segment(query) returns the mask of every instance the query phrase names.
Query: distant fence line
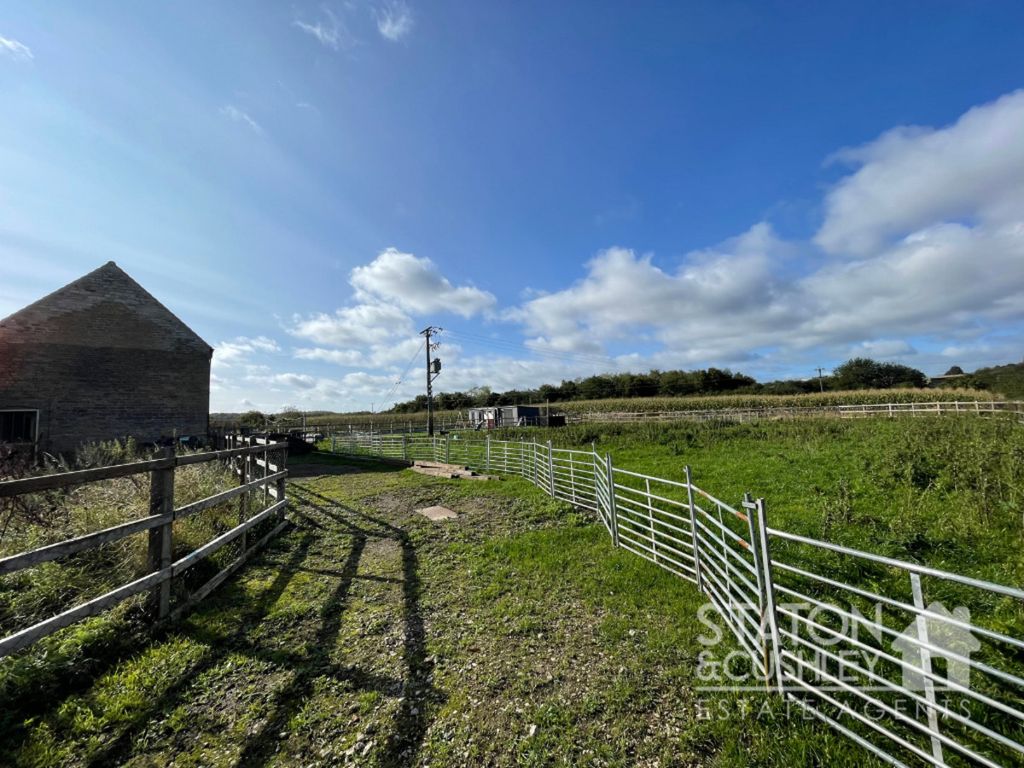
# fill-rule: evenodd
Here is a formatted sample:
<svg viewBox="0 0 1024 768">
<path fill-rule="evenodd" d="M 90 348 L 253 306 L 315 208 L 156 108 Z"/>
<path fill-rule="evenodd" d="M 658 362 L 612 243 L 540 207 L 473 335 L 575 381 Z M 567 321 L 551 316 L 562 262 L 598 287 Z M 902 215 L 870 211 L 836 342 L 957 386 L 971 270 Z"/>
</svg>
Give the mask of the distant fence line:
<svg viewBox="0 0 1024 768">
<path fill-rule="evenodd" d="M 691 411 L 623 412 L 604 413 L 594 412 L 567 415 L 569 422 L 614 422 L 686 420 L 697 421 L 730 420 L 735 421 L 748 421 L 766 419 L 784 419 L 823 415 L 832 415 L 840 417 L 922 415 L 949 414 L 1015 414 L 1024 416 L 1024 401 L 938 401 L 929 403 L 920 402 L 818 406 L 773 407 L 733 409 L 710 409 Z"/>
<path fill-rule="evenodd" d="M 148 532 L 147 574 L 59 614 L 0 639 L 0 658 L 16 652 L 63 628 L 107 610 L 139 593 L 150 591 L 153 613 L 157 619 L 176 618 L 206 596 L 233 574 L 256 551 L 285 528 L 287 442 L 277 442 L 261 437 L 231 438 L 233 448 L 175 456 L 172 447 L 165 448 L 159 458 L 118 465 L 0 481 L 0 499 L 142 474 L 150 474 L 150 499 L 148 516 L 102 530 L 0 559 L 0 577 L 108 544 L 137 533 Z M 173 559 L 173 523 L 237 498 L 239 502 L 239 524 L 177 560 Z M 175 467 L 214 461 L 230 462 L 240 485 L 176 508 L 174 504 Z M 240 540 L 241 555 L 171 610 L 171 581 L 234 540 Z M 247 542 L 247 533 L 261 522 L 274 520 L 278 523 L 257 542 Z M 262 494 L 262 508 L 252 512 Z"/>
<path fill-rule="evenodd" d="M 557 449 L 550 444 L 448 435 L 439 437 L 358 433 L 330 437 L 332 452 L 457 463 L 482 471 L 522 476 L 555 498 L 596 513 L 614 544 L 692 583 L 709 598 L 750 664 L 752 689 L 773 691 L 891 765 L 1020 765 L 1024 751 L 1020 730 L 1024 719 L 1024 683 L 1019 668 L 1024 639 L 1007 633 L 1006 625 L 1019 626 L 1023 590 L 799 535 L 769 526 L 765 500 L 748 494 L 732 506 L 693 484 L 690 467 L 685 468 L 686 481 L 673 481 L 615 467 L 610 456 L 584 450 Z M 947 612 L 939 599 L 956 606 L 979 605 L 1001 615 L 985 627 L 958 608 Z M 967 633 L 970 643 L 952 646 L 942 640 L 948 633 Z M 726 678 L 724 688 L 735 689 L 735 681 Z M 945 663 L 946 675 L 940 674 L 939 658 Z"/>
<path fill-rule="evenodd" d="M 734 408 L 691 410 L 642 411 L 602 411 L 568 412 L 564 414 L 568 424 L 592 423 L 657 422 L 684 421 L 725 421 L 746 422 L 760 420 L 778 420 L 822 416 L 835 416 L 845 418 L 877 416 L 978 415 L 1015 415 L 1024 421 L 1024 401 L 945 401 L 843 405 Z M 316 424 L 311 421 L 306 425 L 279 425 L 276 429 L 328 436 L 334 434 L 361 432 L 368 429 L 381 434 L 426 433 L 426 422 L 417 418 L 398 418 L 385 415 L 376 420 L 339 424 Z M 439 416 L 435 421 L 436 431 L 466 430 L 472 428 L 467 419 Z M 552 406 L 552 412 L 558 412 L 557 406 Z"/>
</svg>

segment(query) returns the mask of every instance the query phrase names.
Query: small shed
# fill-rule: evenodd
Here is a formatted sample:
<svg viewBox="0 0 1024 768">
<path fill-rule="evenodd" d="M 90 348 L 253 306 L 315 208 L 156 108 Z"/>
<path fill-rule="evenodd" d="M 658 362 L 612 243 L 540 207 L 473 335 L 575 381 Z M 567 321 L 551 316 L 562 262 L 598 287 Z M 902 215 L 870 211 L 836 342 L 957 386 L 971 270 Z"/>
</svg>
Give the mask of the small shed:
<svg viewBox="0 0 1024 768">
<path fill-rule="evenodd" d="M 110 262 L 0 321 L 0 444 L 26 445 L 57 453 L 73 450 L 83 443 L 131 436 L 144 444 L 182 436 L 205 437 L 209 426 L 210 367 L 213 348 L 114 263 Z"/>
<path fill-rule="evenodd" d="M 490 429 L 502 427 L 521 426 L 536 426 L 542 424 L 541 407 L 529 405 L 515 405 L 511 406 L 494 406 L 469 409 L 470 425 L 476 429 Z"/>
</svg>

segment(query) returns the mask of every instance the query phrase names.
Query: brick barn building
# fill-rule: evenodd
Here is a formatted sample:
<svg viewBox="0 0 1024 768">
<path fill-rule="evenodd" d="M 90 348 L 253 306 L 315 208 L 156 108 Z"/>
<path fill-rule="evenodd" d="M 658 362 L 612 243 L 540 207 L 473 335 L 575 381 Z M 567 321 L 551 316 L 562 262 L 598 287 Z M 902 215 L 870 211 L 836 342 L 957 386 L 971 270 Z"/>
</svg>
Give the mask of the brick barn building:
<svg viewBox="0 0 1024 768">
<path fill-rule="evenodd" d="M 145 444 L 177 436 L 206 436 L 209 422 L 210 367 L 212 348 L 113 262 L 107 264 L 0 321 L 0 444 L 35 444 L 41 450 L 57 453 L 73 450 L 83 443 L 130 436 Z"/>
</svg>

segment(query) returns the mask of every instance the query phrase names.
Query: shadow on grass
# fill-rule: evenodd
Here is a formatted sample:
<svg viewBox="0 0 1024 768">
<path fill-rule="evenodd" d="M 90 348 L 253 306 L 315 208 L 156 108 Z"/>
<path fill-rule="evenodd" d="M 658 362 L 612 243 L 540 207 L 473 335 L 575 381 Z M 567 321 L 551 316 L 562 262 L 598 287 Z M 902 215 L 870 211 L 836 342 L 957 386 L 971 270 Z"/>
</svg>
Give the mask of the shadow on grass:
<svg viewBox="0 0 1024 768">
<path fill-rule="evenodd" d="M 330 677 L 357 691 L 373 691 L 401 702 L 392 728 L 377 755 L 384 766 L 403 766 L 415 761 L 429 725 L 428 713 L 444 698 L 430 683 L 432 667 L 426 656 L 424 623 L 420 606 L 419 559 L 413 542 L 404 530 L 294 483 L 289 485 L 291 514 L 300 526 L 292 536 L 291 551 L 268 551 L 255 562 L 265 565 L 281 558 L 272 582 L 257 595 L 245 597 L 233 631 L 220 632 L 215 629 L 179 623 L 168 626 L 166 631 L 207 646 L 197 661 L 176 672 L 176 679 L 132 718 L 121 725 L 113 739 L 78 759 L 88 766 L 118 765 L 131 759 L 134 746 L 155 720 L 191 700 L 198 678 L 219 666 L 231 655 L 248 656 L 292 673 L 283 687 L 274 692 L 268 719 L 243 743 L 236 765 L 265 766 L 280 750 L 278 734 L 287 730 L 290 720 L 313 695 L 317 678 Z M 357 579 L 402 585 L 403 670 L 400 676 L 381 675 L 331 661 L 331 655 L 349 604 L 352 585 Z M 252 629 L 264 622 L 297 573 L 308 572 L 337 582 L 318 608 L 314 635 L 296 651 L 265 643 Z M 368 541 L 394 541 L 401 550 L 402 578 L 357 573 Z M 116 672 L 118 664 L 131 657 L 123 655 L 97 668 L 97 673 L 62 690 L 37 709 L 41 718 L 57 712 L 68 697 L 85 693 L 105 673 Z M 194 615 L 225 610 L 241 598 L 230 583 L 195 610 Z M 321 567 L 325 553 L 331 561 L 339 534 L 347 552 L 338 567 Z M 134 657 L 146 652 L 146 643 L 130 649 Z M 161 631 L 151 639 L 158 643 L 165 634 Z"/>
<path fill-rule="evenodd" d="M 334 454 L 327 452 L 317 451 L 290 458 L 288 467 L 290 478 L 298 478 L 336 474 L 382 473 L 399 472 L 407 468 L 410 464 L 397 461 L 383 461 L 379 457 L 345 454 Z"/>
<path fill-rule="evenodd" d="M 182 701 L 191 683 L 204 672 L 215 667 L 231 652 L 237 652 L 239 645 L 244 642 L 244 636 L 247 629 L 265 617 L 274 603 L 284 592 L 300 565 L 306 558 L 314 538 L 312 533 L 304 532 L 297 546 L 288 559 L 280 568 L 271 585 L 261 593 L 256 601 L 244 611 L 239 619 L 239 631 L 228 637 L 217 637 L 215 646 L 212 638 L 201 632 L 187 633 L 197 639 L 211 643 L 211 649 L 198 664 L 188 670 L 143 712 L 115 739 L 98 752 L 90 756 L 87 765 L 100 766 L 122 763 L 128 757 L 135 738 L 152 716 L 171 709 Z"/>
<path fill-rule="evenodd" d="M 313 510 L 348 529 L 357 540 L 370 538 L 392 540 L 400 546 L 402 559 L 403 620 L 405 626 L 403 656 L 405 671 L 400 711 L 380 757 L 381 764 L 387 766 L 401 766 L 411 763 L 421 747 L 429 722 L 427 710 L 443 702 L 443 694 L 430 683 L 433 667 L 426 654 L 424 622 L 420 606 L 421 585 L 419 577 L 419 561 L 415 546 L 406 532 L 382 519 L 349 507 L 305 487 L 295 486 L 293 495 L 305 508 Z M 354 570 L 347 571 L 347 562 L 342 583 L 350 584 L 356 576 Z M 298 699 L 291 699 L 291 711 L 299 704 Z M 376 580 L 394 582 L 384 577 L 365 577 Z M 282 707 L 281 716 L 292 714 L 289 709 Z"/>
<path fill-rule="evenodd" d="M 243 654 L 295 671 L 289 682 L 275 693 L 270 717 L 246 740 L 236 764 L 247 766 L 265 766 L 279 749 L 278 734 L 286 730 L 288 723 L 313 693 L 316 679 L 327 675 L 358 690 L 374 691 L 392 698 L 401 697 L 401 705 L 391 733 L 387 737 L 379 761 L 384 766 L 408 765 L 419 751 L 429 723 L 427 707 L 443 698 L 429 683 L 432 665 L 426 659 L 424 626 L 420 608 L 419 560 L 414 546 L 404 530 L 296 484 L 290 487 L 293 511 L 320 531 L 306 531 L 299 546 L 282 566 L 272 585 L 240 619 L 238 632 L 225 636 L 199 629 L 188 631 L 188 636 L 215 649 L 184 676 L 127 729 L 88 762 L 92 766 L 116 764 L 128 760 L 133 742 L 153 715 L 169 711 L 187 699 L 190 683 L 204 672 L 215 667 L 230 654 Z M 403 654 L 404 680 L 378 675 L 332 662 L 330 658 L 347 606 L 352 585 L 357 578 L 401 584 L 405 633 Z M 304 571 L 339 580 L 320 610 L 320 625 L 307 649 L 298 653 L 263 647 L 247 638 L 247 630 L 264 618 L 296 572 Z M 358 575 L 359 564 L 368 540 L 394 540 L 402 551 L 402 579 Z M 328 569 L 306 566 L 312 541 L 332 529 L 351 537 L 351 546 L 340 568 Z"/>
</svg>

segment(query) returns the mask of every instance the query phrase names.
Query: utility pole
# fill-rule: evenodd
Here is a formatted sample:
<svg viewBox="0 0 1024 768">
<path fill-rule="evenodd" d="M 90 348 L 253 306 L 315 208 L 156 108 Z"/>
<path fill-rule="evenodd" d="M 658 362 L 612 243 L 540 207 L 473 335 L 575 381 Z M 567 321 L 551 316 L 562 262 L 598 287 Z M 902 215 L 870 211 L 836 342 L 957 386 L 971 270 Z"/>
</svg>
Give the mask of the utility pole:
<svg viewBox="0 0 1024 768">
<path fill-rule="evenodd" d="M 431 349 L 436 349 L 439 344 L 431 344 L 431 335 L 443 329 L 437 327 L 429 326 L 420 332 L 425 338 L 426 368 L 426 388 L 428 421 L 427 426 L 427 434 L 432 437 L 434 433 L 432 392 L 432 381 L 441 373 L 441 363 L 440 359 L 431 360 Z"/>
<path fill-rule="evenodd" d="M 818 366 L 817 370 L 820 390 L 823 394 L 824 389 L 823 384 L 822 374 L 824 369 Z"/>
</svg>

